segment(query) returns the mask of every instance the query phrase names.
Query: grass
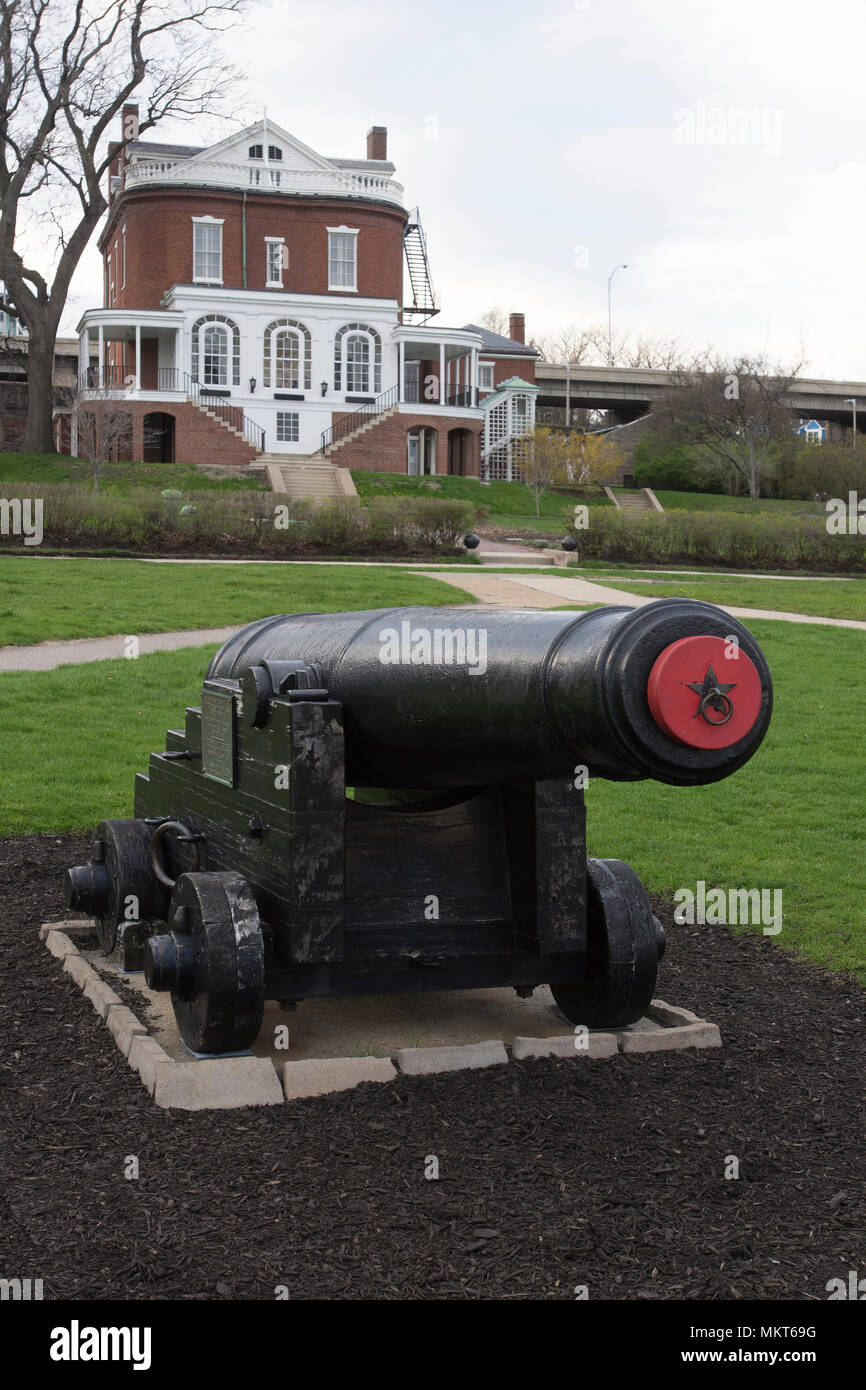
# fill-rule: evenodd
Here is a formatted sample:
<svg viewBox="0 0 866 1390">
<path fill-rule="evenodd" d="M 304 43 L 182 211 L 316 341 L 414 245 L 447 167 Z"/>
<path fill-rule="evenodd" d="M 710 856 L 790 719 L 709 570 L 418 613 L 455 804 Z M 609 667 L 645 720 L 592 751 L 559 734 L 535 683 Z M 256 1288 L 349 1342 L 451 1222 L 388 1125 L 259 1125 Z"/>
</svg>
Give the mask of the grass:
<svg viewBox="0 0 866 1390">
<path fill-rule="evenodd" d="M 78 558 L 46 559 L 0 557 L 0 645 L 22 645 L 87 636 L 150 633 L 246 623 L 274 613 L 294 611 L 331 611 L 415 604 L 440 605 L 475 602 L 471 595 L 434 579 L 386 566 L 357 567 L 263 564 L 160 564 L 137 560 Z"/>
<path fill-rule="evenodd" d="M 659 598 L 682 596 L 729 606 L 793 612 L 816 616 L 866 621 L 866 580 L 854 579 L 831 582 L 788 581 L 781 579 L 756 580 L 732 576 L 716 578 L 685 577 L 666 583 L 638 583 L 611 581 L 616 589 L 646 597 Z M 625 567 L 620 567 L 620 573 L 626 573 Z"/>
<path fill-rule="evenodd" d="M 705 881 L 708 886 L 783 889 L 783 931 L 773 940 L 831 968 L 850 971 L 866 985 L 866 915 L 863 908 L 863 864 L 866 857 L 866 808 L 861 779 L 863 732 L 861 702 L 850 694 L 866 685 L 866 643 L 859 633 L 755 620 L 748 624 L 767 654 L 776 686 L 776 709 L 768 736 L 754 759 L 728 782 L 684 790 L 652 783 L 620 784 L 591 779 L 587 794 L 590 853 L 630 861 L 650 889 L 664 894 Z M 92 829 L 102 818 L 131 816 L 134 772 L 146 769 L 149 751 L 163 747 L 166 728 L 182 726 L 184 706 L 195 702 L 213 648 L 171 652 L 40 673 L 36 699 L 32 674 L 17 673 L 0 676 L 0 720 L 4 729 L 1 834 L 9 835 Z"/>
<path fill-rule="evenodd" d="M 172 488 L 185 492 L 204 491 L 269 490 L 258 473 L 246 478 L 213 478 L 193 464 L 119 462 L 106 465 L 100 475 L 99 490 L 125 494 L 136 488 L 151 487 L 157 490 Z M 0 454 L 0 483 L 73 484 L 92 490 L 93 478 L 91 467 L 86 461 L 50 454 L 18 453 Z"/>
<path fill-rule="evenodd" d="M 536 517 L 534 496 L 524 483 L 495 481 L 485 485 L 476 479 L 441 475 L 419 478 L 387 473 L 372 473 L 358 470 L 351 473 L 361 499 L 379 495 L 416 496 L 429 496 L 460 499 L 485 510 L 484 524 L 506 529 L 533 531 L 546 536 L 557 533 L 573 515 L 574 505 L 613 507 L 609 500 L 603 495 L 585 496 L 581 493 L 562 490 L 547 490 L 540 499 L 540 516 Z"/>
<path fill-rule="evenodd" d="M 818 514 L 826 517 L 826 509 L 823 503 L 816 503 L 805 500 L 764 498 L 752 499 L 742 496 L 731 497 L 723 494 L 704 493 L 654 489 L 656 496 L 665 510 L 680 510 L 693 511 L 716 510 L 728 513 L 740 512 L 752 515 L 761 511 L 810 516 Z M 622 490 L 614 487 L 614 492 Z"/>
<path fill-rule="evenodd" d="M 863 728 L 861 702 L 850 695 L 866 683 L 866 639 L 859 633 L 754 620 L 746 623 L 764 649 L 775 681 L 775 711 L 768 735 L 755 757 L 728 782 L 683 790 L 649 782 L 628 785 L 592 780 L 587 790 L 588 831 L 591 854 L 630 861 L 649 888 L 666 894 L 704 879 L 708 886 L 783 889 L 783 931 L 773 940 L 831 968 L 850 972 L 866 985 L 866 919 L 862 869 L 866 854 L 866 805 L 862 785 Z"/>
</svg>

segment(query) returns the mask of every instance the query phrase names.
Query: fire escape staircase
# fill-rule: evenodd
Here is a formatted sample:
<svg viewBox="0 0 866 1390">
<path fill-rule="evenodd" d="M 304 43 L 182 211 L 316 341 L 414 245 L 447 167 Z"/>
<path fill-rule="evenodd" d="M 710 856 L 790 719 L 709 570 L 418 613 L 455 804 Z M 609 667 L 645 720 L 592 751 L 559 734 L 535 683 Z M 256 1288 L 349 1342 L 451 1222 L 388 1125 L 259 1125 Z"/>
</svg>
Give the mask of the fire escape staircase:
<svg viewBox="0 0 866 1390">
<path fill-rule="evenodd" d="M 439 312 L 431 276 L 425 236 L 417 206 L 410 214 L 404 233 L 403 243 L 413 302 L 403 307 L 403 322 L 422 324 Z"/>
</svg>

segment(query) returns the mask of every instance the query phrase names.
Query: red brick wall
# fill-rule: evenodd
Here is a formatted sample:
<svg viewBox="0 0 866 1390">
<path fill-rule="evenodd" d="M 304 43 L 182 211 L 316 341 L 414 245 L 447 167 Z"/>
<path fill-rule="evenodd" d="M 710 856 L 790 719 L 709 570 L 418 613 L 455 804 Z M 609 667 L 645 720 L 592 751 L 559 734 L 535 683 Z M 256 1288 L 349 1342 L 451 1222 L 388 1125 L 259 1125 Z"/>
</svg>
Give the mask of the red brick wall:
<svg viewBox="0 0 866 1390">
<path fill-rule="evenodd" d="M 122 452 L 121 458 L 144 462 L 144 417 L 153 413 L 163 413 L 174 416 L 175 422 L 174 462 L 231 466 L 245 466 L 257 457 L 256 452 L 243 440 L 206 415 L 194 405 L 186 402 L 173 403 L 161 402 L 124 401 L 124 410 L 130 415 L 132 424 L 132 438 L 129 450 Z"/>
<path fill-rule="evenodd" d="M 449 417 L 398 413 L 379 420 L 376 425 L 329 455 L 330 460 L 340 467 L 407 474 L 407 435 L 410 430 L 422 427 L 431 428 L 437 431 L 436 454 L 437 475 L 446 474 L 448 469 L 448 432 L 453 429 L 466 429 L 469 433 L 464 475 L 478 477 L 480 472 L 480 449 L 481 421 Z M 343 417 L 343 413 L 335 412 L 333 418 L 335 422 Z"/>
<path fill-rule="evenodd" d="M 525 359 L 518 357 L 495 357 L 491 354 L 482 352 L 480 356 L 483 361 L 494 361 L 494 385 L 498 386 L 503 382 L 513 377 L 517 377 L 531 384 L 535 384 L 535 375 L 536 359 Z"/>
<path fill-rule="evenodd" d="M 328 291 L 328 225 L 358 228 L 358 296 L 402 300 L 402 237 L 406 214 L 400 210 L 339 200 L 293 198 L 248 194 L 246 208 L 247 234 L 247 289 L 266 290 L 266 236 L 284 236 L 290 262 L 283 272 L 283 292 L 345 295 L 346 291 Z M 127 231 L 126 287 L 120 288 L 121 273 L 116 268 L 114 306 L 159 309 L 163 295 L 172 285 L 193 283 L 193 215 L 223 218 L 223 284 L 225 288 L 242 289 L 242 195 L 224 191 L 147 189 L 130 191 L 114 201 L 98 245 L 106 260 L 125 223 Z"/>
</svg>

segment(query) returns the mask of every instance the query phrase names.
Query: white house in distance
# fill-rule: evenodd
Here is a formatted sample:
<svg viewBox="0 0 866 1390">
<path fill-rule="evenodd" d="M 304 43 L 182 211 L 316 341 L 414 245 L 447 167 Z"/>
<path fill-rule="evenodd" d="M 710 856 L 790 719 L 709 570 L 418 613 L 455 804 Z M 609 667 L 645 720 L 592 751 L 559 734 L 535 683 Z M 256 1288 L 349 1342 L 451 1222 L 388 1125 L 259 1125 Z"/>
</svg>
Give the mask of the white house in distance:
<svg viewBox="0 0 866 1390">
<path fill-rule="evenodd" d="M 342 469 L 517 478 L 523 438 L 534 423 L 536 351 L 524 343 L 523 315 L 512 315 L 509 339 L 475 326 L 441 327 L 420 217 L 406 210 L 382 126 L 369 130 L 365 158 L 325 158 L 270 120 L 264 119 L 208 148 L 134 140 L 115 147 L 110 173 L 110 205 L 99 242 L 104 262 L 104 304 L 86 311 L 79 322 L 81 386 L 96 399 L 122 398 L 130 419 L 129 457 L 233 465 L 330 459 Z M 124 107 L 123 130 L 137 132 L 137 107 Z"/>
</svg>

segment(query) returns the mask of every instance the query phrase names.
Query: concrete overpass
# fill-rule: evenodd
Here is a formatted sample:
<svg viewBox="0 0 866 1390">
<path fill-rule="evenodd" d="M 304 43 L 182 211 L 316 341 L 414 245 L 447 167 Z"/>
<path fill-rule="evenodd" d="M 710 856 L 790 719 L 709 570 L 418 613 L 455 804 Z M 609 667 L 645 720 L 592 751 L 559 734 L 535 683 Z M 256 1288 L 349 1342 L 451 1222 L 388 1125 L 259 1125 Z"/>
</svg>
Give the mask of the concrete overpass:
<svg viewBox="0 0 866 1390">
<path fill-rule="evenodd" d="M 567 373 L 565 366 L 539 361 L 536 365 L 535 381 L 539 388 L 537 406 L 564 410 L 561 423 L 565 423 L 566 381 L 569 377 L 568 392 L 572 409 L 587 408 L 610 411 L 612 424 L 629 422 L 647 414 L 664 392 L 677 382 L 679 373 L 662 369 L 576 365 Z M 820 379 L 799 378 L 790 394 L 792 414 L 797 417 L 823 419 L 850 428 L 852 421 L 852 407 L 844 403 L 846 398 L 855 398 L 858 406 L 858 435 L 866 426 L 866 381 L 836 381 Z"/>
</svg>

